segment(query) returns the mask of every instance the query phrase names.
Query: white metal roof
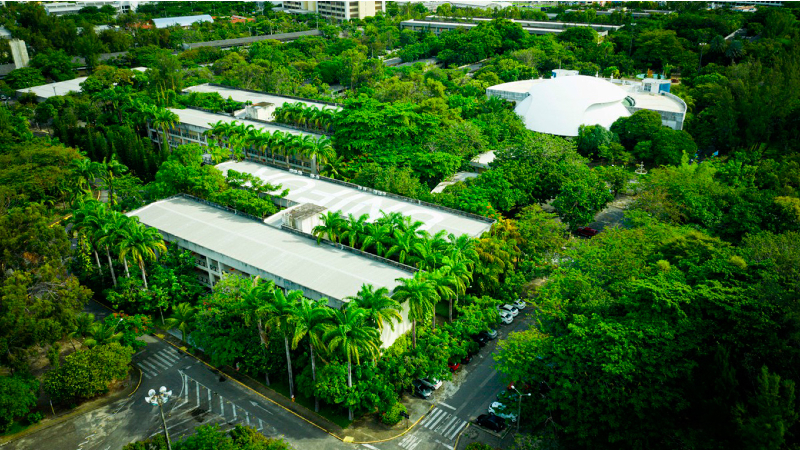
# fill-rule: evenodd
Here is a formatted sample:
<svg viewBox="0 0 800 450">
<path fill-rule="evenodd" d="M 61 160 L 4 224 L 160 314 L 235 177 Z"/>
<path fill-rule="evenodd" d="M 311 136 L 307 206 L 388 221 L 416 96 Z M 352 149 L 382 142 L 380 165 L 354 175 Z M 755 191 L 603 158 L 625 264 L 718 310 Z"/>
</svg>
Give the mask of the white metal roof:
<svg viewBox="0 0 800 450">
<path fill-rule="evenodd" d="M 318 245 L 314 240 L 276 229 L 262 223 L 186 198 L 175 197 L 150 204 L 127 214 L 138 217 L 141 223 L 286 280 L 339 300 L 356 294 L 363 284 L 367 283 L 392 289 L 398 284 L 396 278 L 409 278 L 411 274 L 393 266 L 326 245 Z"/>
<path fill-rule="evenodd" d="M 311 135 L 319 138 L 321 135 L 272 124 L 244 119 L 239 119 L 227 115 L 211 113 L 193 109 L 185 109 L 168 108 L 179 117 L 179 122 L 207 129 L 211 129 L 211 124 L 221 121 L 227 123 L 235 122 L 247 125 L 252 125 L 256 128 L 268 132 L 280 131 L 286 133 L 296 135 Z"/>
<path fill-rule="evenodd" d="M 185 16 L 165 18 L 155 18 L 151 20 L 156 28 L 165 28 L 176 25 L 181 26 L 188 26 L 197 22 L 214 22 L 212 16 L 205 14 L 206 15 Z"/>
<path fill-rule="evenodd" d="M 471 236 L 479 236 L 490 228 L 491 222 L 426 205 L 418 204 L 415 200 L 389 197 L 375 194 L 372 189 L 353 187 L 311 177 L 307 175 L 298 174 L 248 161 L 241 162 L 229 161 L 216 166 L 225 173 L 230 169 L 255 175 L 272 184 L 279 184 L 290 190 L 286 198 L 297 203 L 311 203 L 325 207 L 332 211 L 341 211 L 344 215 L 351 214 L 357 216 L 368 213 L 371 221 L 381 217 L 381 210 L 387 213 L 398 212 L 424 223 L 421 229 L 433 233 L 443 230 L 456 235 L 467 234 Z"/>
<path fill-rule="evenodd" d="M 342 109 L 339 107 L 309 100 L 303 100 L 264 93 L 259 93 L 227 87 L 213 86 L 206 83 L 199 85 L 186 88 L 183 92 L 219 93 L 225 99 L 231 98 L 233 101 L 242 102 L 250 101 L 254 104 L 263 103 L 268 103 L 274 105 L 269 111 L 270 117 L 274 109 L 281 106 L 285 103 L 293 104 L 300 103 L 309 106 L 313 106 L 319 109 L 327 109 L 338 110 Z"/>
<path fill-rule="evenodd" d="M 84 82 L 88 77 L 79 77 L 74 79 L 46 84 L 29 88 L 26 88 L 17 90 L 18 93 L 33 93 L 42 98 L 49 98 L 55 96 L 62 96 L 74 92 L 78 93 L 82 91 L 80 84 Z M 147 68 L 141 67 L 131 69 L 136 71 L 143 72 L 147 70 Z"/>
<path fill-rule="evenodd" d="M 532 84 L 528 96 L 518 104 L 515 110 L 523 119 L 528 129 L 539 132 L 565 136 L 577 136 L 579 125 L 601 125 L 608 128 L 620 117 L 626 117 L 631 115 L 622 102 L 628 94 L 621 88 L 603 79 L 587 76 L 578 75 L 574 76 L 559 77 Z"/>
</svg>

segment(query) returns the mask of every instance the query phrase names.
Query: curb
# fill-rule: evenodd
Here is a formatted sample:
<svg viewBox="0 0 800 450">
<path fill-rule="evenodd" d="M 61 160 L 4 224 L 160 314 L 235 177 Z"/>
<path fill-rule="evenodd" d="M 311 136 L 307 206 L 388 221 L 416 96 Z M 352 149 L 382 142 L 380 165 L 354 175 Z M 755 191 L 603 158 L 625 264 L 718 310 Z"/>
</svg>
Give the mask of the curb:
<svg viewBox="0 0 800 450">
<path fill-rule="evenodd" d="M 453 450 L 457 450 L 459 441 L 460 441 L 460 438 L 465 431 L 471 426 L 471 422 L 468 422 L 467 424 L 461 432 L 459 433 L 453 446 Z"/>
</svg>

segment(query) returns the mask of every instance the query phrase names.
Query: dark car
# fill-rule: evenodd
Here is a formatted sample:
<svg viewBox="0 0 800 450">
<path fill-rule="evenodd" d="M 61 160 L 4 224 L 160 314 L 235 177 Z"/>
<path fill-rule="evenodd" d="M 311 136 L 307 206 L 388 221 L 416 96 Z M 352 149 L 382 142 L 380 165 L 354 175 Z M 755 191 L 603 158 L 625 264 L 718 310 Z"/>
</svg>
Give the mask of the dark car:
<svg viewBox="0 0 800 450">
<path fill-rule="evenodd" d="M 499 432 L 503 431 L 506 427 L 505 420 L 493 414 L 482 414 L 476 419 L 475 423 L 480 426 L 495 432 Z"/>
<path fill-rule="evenodd" d="M 497 337 L 497 332 L 493 330 L 491 330 L 495 332 L 493 334 L 488 331 L 482 331 L 478 334 L 481 336 L 485 337 L 485 338 L 487 341 L 492 340 Z"/>
<path fill-rule="evenodd" d="M 419 380 L 414 380 L 412 383 L 412 388 L 414 395 L 420 398 L 424 399 L 428 399 L 432 393 L 431 389 Z"/>
<path fill-rule="evenodd" d="M 599 232 L 596 230 L 592 228 L 588 227 L 580 227 L 576 229 L 576 234 L 586 237 L 591 237 L 596 236 Z"/>
<path fill-rule="evenodd" d="M 467 354 L 460 362 L 461 365 L 464 365 L 469 363 L 470 361 L 471 363 L 472 357 L 474 355 L 468 354 Z"/>
<path fill-rule="evenodd" d="M 475 335 L 471 336 L 472 340 L 474 341 L 481 347 L 485 346 L 488 342 L 489 341 L 488 336 L 480 334 Z"/>
</svg>

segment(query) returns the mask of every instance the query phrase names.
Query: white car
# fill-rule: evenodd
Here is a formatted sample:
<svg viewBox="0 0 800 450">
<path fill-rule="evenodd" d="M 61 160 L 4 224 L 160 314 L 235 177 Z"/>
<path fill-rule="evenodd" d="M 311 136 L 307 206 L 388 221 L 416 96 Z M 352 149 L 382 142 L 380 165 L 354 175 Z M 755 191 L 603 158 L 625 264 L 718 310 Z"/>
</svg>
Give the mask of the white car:
<svg viewBox="0 0 800 450">
<path fill-rule="evenodd" d="M 442 386 L 443 382 L 442 381 L 435 378 L 423 378 L 419 380 L 423 383 L 422 384 L 433 390 L 437 390 L 438 389 Z"/>
<path fill-rule="evenodd" d="M 501 309 L 502 309 L 509 312 L 513 317 L 515 317 L 519 314 L 519 310 L 510 304 L 504 304 L 506 305 L 502 305 Z"/>
<path fill-rule="evenodd" d="M 502 323 L 507 324 L 511 324 L 513 321 L 513 317 L 511 313 L 507 311 L 503 310 L 499 312 L 500 319 Z"/>
<path fill-rule="evenodd" d="M 488 412 L 502 418 L 511 420 L 512 422 L 516 422 L 517 418 L 516 414 L 506 411 L 507 407 L 503 404 L 499 402 L 493 402 L 491 406 L 489 407 Z"/>
<path fill-rule="evenodd" d="M 526 302 L 521 299 L 517 299 L 517 300 L 511 304 L 519 310 L 521 310 L 525 309 L 526 305 Z"/>
</svg>

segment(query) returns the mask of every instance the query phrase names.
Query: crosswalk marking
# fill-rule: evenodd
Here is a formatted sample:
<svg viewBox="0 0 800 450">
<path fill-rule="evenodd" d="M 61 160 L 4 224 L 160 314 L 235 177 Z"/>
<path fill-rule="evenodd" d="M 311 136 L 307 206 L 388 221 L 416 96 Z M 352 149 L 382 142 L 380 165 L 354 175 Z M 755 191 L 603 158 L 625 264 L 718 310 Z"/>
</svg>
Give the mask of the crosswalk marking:
<svg viewBox="0 0 800 450">
<path fill-rule="evenodd" d="M 420 442 L 421 438 L 413 434 L 407 434 L 399 444 L 399 446 L 407 450 L 414 450 Z"/>
<path fill-rule="evenodd" d="M 435 408 L 425 419 L 420 422 L 420 426 L 431 430 L 443 436 L 448 440 L 452 440 L 457 434 L 467 423 L 467 422 L 452 414 L 438 408 Z"/>
</svg>

